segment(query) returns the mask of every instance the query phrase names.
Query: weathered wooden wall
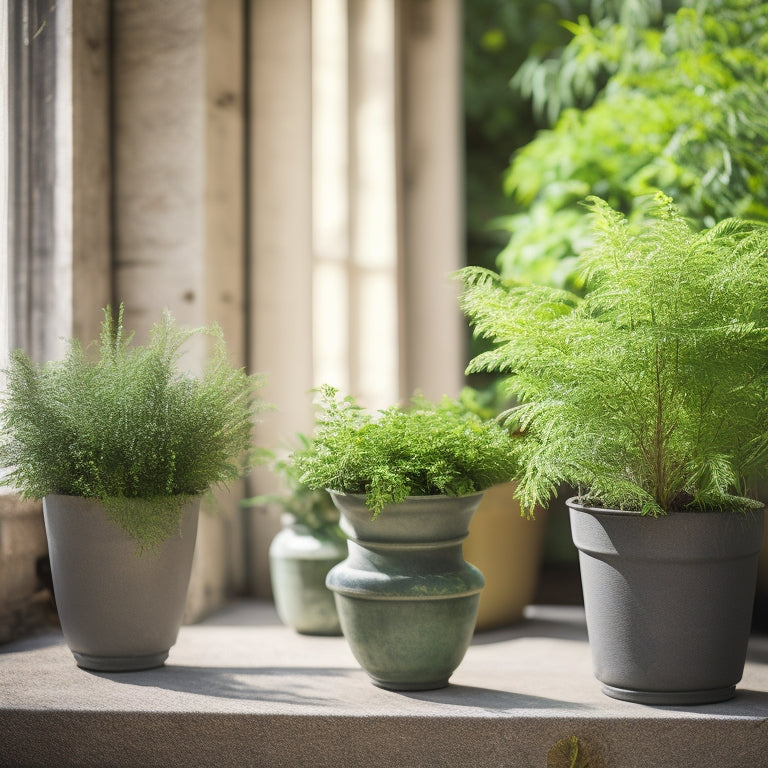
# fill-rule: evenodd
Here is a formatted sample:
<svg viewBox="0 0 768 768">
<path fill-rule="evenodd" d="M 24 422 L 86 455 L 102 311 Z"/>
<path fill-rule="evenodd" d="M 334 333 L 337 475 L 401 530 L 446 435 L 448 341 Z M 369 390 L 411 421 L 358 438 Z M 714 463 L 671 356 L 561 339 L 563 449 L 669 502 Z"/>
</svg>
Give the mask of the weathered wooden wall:
<svg viewBox="0 0 768 768">
<path fill-rule="evenodd" d="M 17 45 L 19 83 L 55 98 L 13 107 L 25 144 L 11 171 L 27 173 L 15 216 L 14 245 L 22 255 L 14 260 L 14 340 L 42 360 L 60 355 L 63 337 L 95 338 L 105 304 L 125 302 L 127 325 L 141 342 L 166 307 L 182 324 L 196 326 L 216 321 L 224 328 L 232 361 L 268 376 L 264 397 L 277 407 L 258 428 L 258 441 L 277 451 L 291 446 L 297 432 L 311 432 L 313 417 L 311 388 L 329 380 L 373 408 L 383 407 L 420 389 L 433 398 L 459 391 L 463 361 L 461 324 L 449 275 L 461 262 L 459 75 L 459 0 L 59 0 L 22 0 L 12 6 L 33 8 L 31 33 Z M 275 490 L 280 483 L 265 469 L 218 498 L 219 515 L 202 517 L 187 618 L 203 615 L 235 592 L 269 595 L 267 548 L 279 522 L 274 510 L 239 508 L 242 495 Z M 201 342 L 184 360 L 192 371 L 200 370 L 206 350 Z"/>
<path fill-rule="evenodd" d="M 112 7 L 112 113 L 114 228 L 113 272 L 115 300 L 126 303 L 126 326 L 136 329 L 139 341 L 167 307 L 181 324 L 194 327 L 216 322 L 224 328 L 232 364 L 245 365 L 245 317 L 244 202 L 245 190 L 244 149 L 243 4 L 235 0 L 162 0 L 114 0 Z M 240 482 L 227 493 L 217 493 L 216 515 L 202 515 L 194 563 L 187 616 L 189 620 L 209 612 L 231 594 L 245 590 L 245 546 L 242 536 L 240 500 L 244 492 Z M 183 364 L 198 373 L 205 361 L 205 343 L 192 347 Z"/>
</svg>

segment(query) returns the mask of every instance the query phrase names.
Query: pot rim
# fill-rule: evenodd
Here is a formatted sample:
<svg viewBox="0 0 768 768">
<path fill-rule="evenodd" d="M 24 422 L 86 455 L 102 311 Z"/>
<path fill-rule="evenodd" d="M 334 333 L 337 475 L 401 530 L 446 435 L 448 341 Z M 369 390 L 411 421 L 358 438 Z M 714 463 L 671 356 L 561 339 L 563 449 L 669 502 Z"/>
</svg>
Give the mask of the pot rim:
<svg viewBox="0 0 768 768">
<path fill-rule="evenodd" d="M 713 509 L 693 510 L 688 511 L 682 510 L 675 511 L 656 516 L 649 515 L 645 515 L 638 510 L 623 510 L 619 509 L 590 506 L 579 502 L 580 496 L 576 495 L 567 499 L 565 503 L 567 507 L 576 511 L 588 513 L 598 513 L 608 515 L 638 517 L 652 519 L 681 515 L 689 516 L 704 515 L 714 515 L 718 514 L 727 515 L 742 515 L 748 513 L 760 513 L 766 510 L 766 506 L 761 502 L 761 507 L 743 511 L 735 510 L 717 510 Z"/>
<path fill-rule="evenodd" d="M 455 496 L 444 494 L 427 494 L 407 496 L 400 502 L 391 502 L 401 504 L 406 502 L 413 503 L 417 503 L 442 499 L 450 500 L 461 499 L 471 499 L 483 495 L 487 489 L 475 492 L 459 496 Z M 341 497 L 356 499 L 364 502 L 367 498 L 369 494 L 350 493 L 339 491 L 329 488 L 328 493 Z"/>
<path fill-rule="evenodd" d="M 185 493 L 177 494 L 166 494 L 159 496 L 148 497 L 148 496 L 127 497 L 109 496 L 103 497 L 106 499 L 114 499 L 123 498 L 127 500 L 138 499 L 144 500 L 161 499 L 188 498 L 190 501 L 204 498 L 204 493 L 189 494 Z M 77 494 L 51 493 L 47 493 L 41 498 L 61 498 L 82 499 L 91 502 L 102 503 L 102 498 L 94 496 L 85 496 Z"/>
</svg>

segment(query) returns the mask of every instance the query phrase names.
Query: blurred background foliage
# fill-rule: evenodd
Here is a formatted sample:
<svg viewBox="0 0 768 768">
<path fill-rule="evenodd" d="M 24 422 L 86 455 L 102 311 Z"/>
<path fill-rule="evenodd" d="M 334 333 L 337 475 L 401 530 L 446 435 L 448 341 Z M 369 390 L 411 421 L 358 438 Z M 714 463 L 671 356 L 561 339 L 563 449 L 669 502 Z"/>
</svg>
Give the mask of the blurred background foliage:
<svg viewBox="0 0 768 768">
<path fill-rule="evenodd" d="M 586 211 L 579 203 L 589 194 L 598 194 L 636 223 L 643 217 L 648 195 L 660 188 L 675 199 L 684 215 L 703 227 L 734 214 L 768 220 L 768 101 L 765 96 L 768 73 L 768 4 L 750 0 L 563 0 L 543 3 L 530 0 L 467 0 L 465 7 L 465 81 L 468 262 L 496 268 L 506 277 L 578 288 L 571 273 L 572 259 L 587 240 Z"/>
<path fill-rule="evenodd" d="M 538 127 L 545 127 L 534 118 L 531 98 L 524 96 L 521 89 L 512 85 L 512 79 L 526 61 L 554 61 L 572 36 L 560 23 L 563 18 L 574 20 L 588 8 L 589 0 L 564 0 L 544 2 L 536 0 L 464 0 L 464 89 L 466 176 L 467 240 L 469 263 L 492 266 L 506 241 L 505 235 L 491 223 L 498 217 L 520 208 L 504 191 L 504 172 L 514 151 L 532 140 Z"/>
<path fill-rule="evenodd" d="M 744 0 L 464 0 L 464 34 L 467 262 L 499 270 L 505 278 L 580 289 L 572 273 L 573 260 L 588 239 L 587 212 L 580 202 L 591 193 L 605 199 L 637 225 L 642 221 L 649 194 L 659 188 L 675 199 L 683 214 L 702 227 L 736 214 L 768 221 L 768 3 Z M 562 504 L 551 505 L 546 534 L 545 563 L 572 567 L 578 559 Z M 491 415 L 509 405 L 495 375 L 473 374 L 462 397 Z M 557 580 L 553 602 L 564 602 L 563 584 L 578 584 L 578 579 Z M 469 358 L 481 352 L 487 343 L 472 339 Z M 537 598 L 549 602 L 549 584 Z"/>
</svg>

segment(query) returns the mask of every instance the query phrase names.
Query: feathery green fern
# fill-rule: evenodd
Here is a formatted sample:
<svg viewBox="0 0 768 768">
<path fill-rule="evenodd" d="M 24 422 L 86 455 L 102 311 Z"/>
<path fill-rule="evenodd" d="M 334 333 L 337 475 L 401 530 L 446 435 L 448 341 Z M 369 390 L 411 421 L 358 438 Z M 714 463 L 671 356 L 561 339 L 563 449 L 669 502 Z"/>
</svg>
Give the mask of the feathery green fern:
<svg viewBox="0 0 768 768">
<path fill-rule="evenodd" d="M 0 465 L 10 470 L 1 482 L 15 488 L 26 498 L 40 498 L 51 493 L 101 499 L 110 515 L 137 540 L 141 548 L 151 548 L 178 528 L 181 509 L 189 498 L 205 492 L 211 485 L 235 480 L 259 455 L 251 445 L 252 418 L 261 405 L 255 395 L 261 381 L 228 364 L 223 336 L 217 325 L 191 331 L 178 328 L 169 312 L 153 327 L 148 345 L 134 347 L 122 328 L 123 307 L 116 316 L 107 307 L 95 359 L 74 339 L 63 360 L 37 365 L 21 350 L 13 351 L 7 375 L 7 389 L 0 413 Z M 202 378 L 181 375 L 176 371 L 183 343 L 199 333 L 212 339 L 212 352 Z"/>
<path fill-rule="evenodd" d="M 434 405 L 421 397 L 414 397 L 409 408 L 391 407 L 380 412 L 376 419 L 361 409 L 351 396 L 339 399 L 337 390 L 327 385 L 322 387 L 316 431 L 308 448 L 292 455 L 301 482 L 312 489 L 328 488 L 339 492 L 367 495 L 366 503 L 376 517 L 388 503 L 399 503 L 407 497 L 440 494 L 455 496 L 469 495 L 511 478 L 515 472 L 511 457 L 511 441 L 507 432 L 494 420 L 484 420 L 448 398 Z"/>
<path fill-rule="evenodd" d="M 768 227 L 734 218 L 703 232 L 694 231 L 668 198 L 658 194 L 653 219 L 641 229 L 634 231 L 626 219 L 598 198 L 589 198 L 595 245 L 580 256 L 579 269 L 587 287 L 583 299 L 565 290 L 510 282 L 487 270 L 468 268 L 459 273 L 466 287 L 460 303 L 479 334 L 496 342 L 494 347 L 471 361 L 468 371 L 497 371 L 507 375 L 507 388 L 520 404 L 505 416 L 518 430 L 514 453 L 521 466 L 519 493 L 527 511 L 551 498 L 562 481 L 579 488 L 584 501 L 657 515 L 673 510 L 703 508 L 736 509 L 745 507 L 746 477 L 765 468 L 768 450 Z"/>
</svg>

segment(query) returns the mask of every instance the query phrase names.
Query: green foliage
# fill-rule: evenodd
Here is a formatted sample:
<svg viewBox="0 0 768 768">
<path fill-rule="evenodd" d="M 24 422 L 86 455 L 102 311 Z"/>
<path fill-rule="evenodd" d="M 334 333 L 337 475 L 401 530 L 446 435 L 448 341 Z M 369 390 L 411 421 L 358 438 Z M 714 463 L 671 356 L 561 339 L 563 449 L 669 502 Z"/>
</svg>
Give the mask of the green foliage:
<svg viewBox="0 0 768 768">
<path fill-rule="evenodd" d="M 512 403 L 509 397 L 503 390 L 502 382 L 496 379 L 487 386 L 481 389 L 467 386 L 462 389 L 458 399 L 459 403 L 467 410 L 477 415 L 484 420 L 489 420 L 495 418 L 500 414 L 508 409 Z"/>
<path fill-rule="evenodd" d="M 409 496 L 437 495 L 462 496 L 478 492 L 512 477 L 515 471 L 510 458 L 511 442 L 508 434 L 497 422 L 484 420 L 447 398 L 435 405 L 415 396 L 409 408 L 391 407 L 382 411 L 374 418 L 359 407 L 352 397 L 338 398 L 338 391 L 328 385 L 321 389 L 320 405 L 315 434 L 308 449 L 294 453 L 293 458 L 301 482 L 312 488 L 367 495 L 366 503 L 376 517 L 387 504 L 400 502 Z"/>
<path fill-rule="evenodd" d="M 0 422 L 0 466 L 10 469 L 2 483 L 17 488 L 26 498 L 40 498 L 51 493 L 101 499 L 109 513 L 146 549 L 178 529 L 181 509 L 189 498 L 205 492 L 211 485 L 235 480 L 259 455 L 251 445 L 252 417 L 260 406 L 255 396 L 260 380 L 228 365 L 223 335 L 216 325 L 196 330 L 180 330 L 168 312 L 153 328 L 148 346 L 133 346 L 122 330 L 122 306 L 116 318 L 108 307 L 94 359 L 73 339 L 63 360 L 37 365 L 21 349 L 12 353 Z M 211 338 L 212 351 L 202 378 L 176 373 L 183 343 L 199 333 Z"/>
<path fill-rule="evenodd" d="M 339 527 L 339 513 L 326 489 L 311 489 L 300 481 L 297 466 L 291 460 L 279 460 L 274 463 L 274 470 L 286 480 L 287 492 L 283 494 L 267 494 L 243 500 L 243 505 L 248 506 L 269 503 L 275 503 L 281 506 L 284 512 L 300 524 L 320 535 L 332 538 L 345 539 L 346 537 Z M 309 439 L 303 435 L 298 435 L 303 451 L 309 451 L 311 447 Z"/>
<path fill-rule="evenodd" d="M 563 17 L 559 24 L 571 34 L 571 42 L 560 49 L 542 56 L 540 52 L 532 52 L 515 73 L 512 84 L 525 98 L 531 99 L 534 113 L 541 123 L 553 124 L 564 109 L 573 107 L 583 109 L 589 107 L 622 62 L 631 58 L 636 65 L 640 65 L 654 49 L 652 30 L 658 28 L 663 20 L 664 10 L 661 0 L 597 0 L 589 4 L 589 15 L 582 13 L 576 18 Z M 675 11 L 681 3 L 672 1 Z"/>
<path fill-rule="evenodd" d="M 570 35 L 559 23 L 563 17 L 574 20 L 589 7 L 589 0 L 473 0 L 464 7 L 463 40 L 463 87 L 467 230 L 469 263 L 490 265 L 506 241 L 504 235 L 489 228 L 488 222 L 510 211 L 510 201 L 505 197 L 502 186 L 502 170 L 508 163 L 512 150 L 527 143 L 533 138 L 537 126 L 526 96 L 510 86 L 510 79 L 529 55 L 539 60 L 548 60 L 568 42 Z"/>
<path fill-rule="evenodd" d="M 659 29 L 655 13 L 636 15 L 636 23 L 592 23 L 585 17 L 568 27 L 574 36 L 561 57 L 539 64 L 532 58 L 520 71 L 515 80 L 556 123 L 552 129 L 541 132 L 515 155 L 504 181 L 507 192 L 524 211 L 496 222 L 511 235 L 497 262 L 504 276 L 578 287 L 578 282 L 568 283 L 574 260 L 590 231 L 580 201 L 589 195 L 599 196 L 635 220 L 648 214 L 639 201 L 659 188 L 675 199 L 682 212 L 700 227 L 708 227 L 731 215 L 768 220 L 768 103 L 764 96 L 768 74 L 768 4 L 749 0 L 690 0 L 674 13 L 666 15 Z"/>
<path fill-rule="evenodd" d="M 547 501 L 563 481 L 578 489 L 586 502 L 658 515 L 678 509 L 712 508 L 737 509 L 745 507 L 746 477 L 765 468 L 768 451 L 768 225 L 733 218 L 698 234 L 665 196 L 659 195 L 647 221 L 637 228 L 604 201 L 592 197 L 589 204 L 595 245 L 581 256 L 577 267 L 586 287 L 584 297 L 556 287 L 524 285 L 476 267 L 461 271 L 465 287 L 461 305 L 480 335 L 492 339 L 496 346 L 472 360 L 469 370 L 493 370 L 507 375 L 506 386 L 520 404 L 506 415 L 518 430 L 514 452 L 521 466 L 518 491 L 527 511 Z"/>
</svg>

